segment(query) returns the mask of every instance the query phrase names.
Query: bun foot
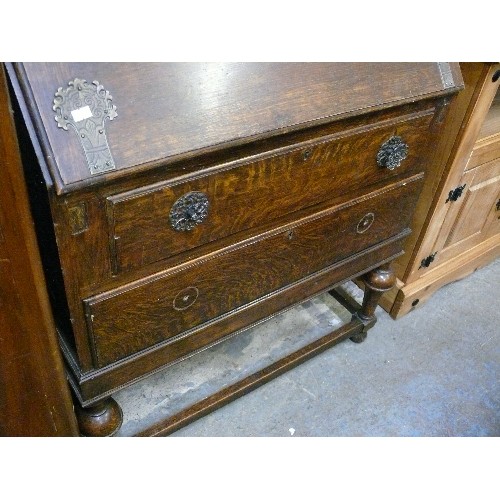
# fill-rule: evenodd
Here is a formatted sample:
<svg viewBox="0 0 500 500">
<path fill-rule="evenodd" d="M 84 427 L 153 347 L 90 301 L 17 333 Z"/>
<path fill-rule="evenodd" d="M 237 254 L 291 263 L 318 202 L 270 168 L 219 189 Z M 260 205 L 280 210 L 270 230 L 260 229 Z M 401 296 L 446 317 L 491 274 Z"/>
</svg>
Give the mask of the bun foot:
<svg viewBox="0 0 500 500">
<path fill-rule="evenodd" d="M 104 437 L 114 435 L 119 429 L 123 420 L 123 414 L 121 409 L 114 399 L 109 398 L 94 405 L 84 408 L 77 404 L 75 406 L 75 411 L 81 435 L 91 437 Z"/>
<path fill-rule="evenodd" d="M 367 337 L 367 332 L 362 332 L 348 338 L 352 341 L 356 343 L 360 343 L 364 341 Z"/>
</svg>

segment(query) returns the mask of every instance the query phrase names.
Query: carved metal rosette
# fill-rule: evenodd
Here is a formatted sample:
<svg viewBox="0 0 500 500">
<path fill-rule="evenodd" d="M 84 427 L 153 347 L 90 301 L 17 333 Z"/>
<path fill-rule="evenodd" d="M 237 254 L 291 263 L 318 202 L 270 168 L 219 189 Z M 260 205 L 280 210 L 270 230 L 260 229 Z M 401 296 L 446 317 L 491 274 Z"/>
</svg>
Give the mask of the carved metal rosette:
<svg viewBox="0 0 500 500">
<path fill-rule="evenodd" d="M 203 222 L 208 215 L 209 203 L 207 196 L 201 192 L 189 192 L 176 200 L 171 209 L 169 215 L 170 224 L 175 231 L 189 231 L 199 224 Z"/>
<path fill-rule="evenodd" d="M 91 174 L 97 174 L 114 169 L 115 166 L 107 140 L 104 126 L 107 119 L 112 120 L 117 117 L 116 106 L 112 104 L 112 96 L 97 80 L 90 83 L 83 79 L 76 78 L 69 82 L 67 89 L 58 88 L 53 103 L 53 109 L 56 113 L 55 119 L 59 128 L 67 131 L 69 126 L 77 133 L 86 157 Z"/>
<path fill-rule="evenodd" d="M 409 148 L 407 144 L 398 136 L 392 136 L 390 139 L 383 143 L 378 152 L 376 160 L 379 166 L 392 170 L 400 166 L 403 160 L 407 157 Z"/>
</svg>

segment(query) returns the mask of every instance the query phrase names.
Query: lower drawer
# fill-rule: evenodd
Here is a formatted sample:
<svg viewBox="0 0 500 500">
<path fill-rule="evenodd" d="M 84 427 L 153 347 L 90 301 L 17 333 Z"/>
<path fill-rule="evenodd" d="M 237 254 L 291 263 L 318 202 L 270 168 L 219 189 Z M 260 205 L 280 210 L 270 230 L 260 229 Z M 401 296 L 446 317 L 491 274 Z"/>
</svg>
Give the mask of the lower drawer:
<svg viewBox="0 0 500 500">
<path fill-rule="evenodd" d="M 189 335 L 203 324 L 235 311 L 241 307 L 403 231 L 409 225 L 409 216 L 419 194 L 422 177 L 416 176 L 378 192 L 339 206 L 333 207 L 298 221 L 205 257 L 85 300 L 84 304 L 90 337 L 92 341 L 95 366 L 101 367 L 170 338 Z"/>
</svg>

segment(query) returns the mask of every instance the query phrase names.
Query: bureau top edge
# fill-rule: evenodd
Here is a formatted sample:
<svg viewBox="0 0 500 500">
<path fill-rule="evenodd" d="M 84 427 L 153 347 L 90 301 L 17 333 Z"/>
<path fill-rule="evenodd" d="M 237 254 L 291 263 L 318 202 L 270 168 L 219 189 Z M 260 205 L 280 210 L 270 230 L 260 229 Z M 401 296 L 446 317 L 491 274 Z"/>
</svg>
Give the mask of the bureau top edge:
<svg viewBox="0 0 500 500">
<path fill-rule="evenodd" d="M 101 63 L 67 63 L 15 63 L 7 67 L 18 100 L 23 101 L 24 118 L 32 141 L 38 142 L 57 195 L 111 182 L 165 164 L 269 138 L 318 125 L 456 92 L 464 86 L 458 63 Z"/>
</svg>

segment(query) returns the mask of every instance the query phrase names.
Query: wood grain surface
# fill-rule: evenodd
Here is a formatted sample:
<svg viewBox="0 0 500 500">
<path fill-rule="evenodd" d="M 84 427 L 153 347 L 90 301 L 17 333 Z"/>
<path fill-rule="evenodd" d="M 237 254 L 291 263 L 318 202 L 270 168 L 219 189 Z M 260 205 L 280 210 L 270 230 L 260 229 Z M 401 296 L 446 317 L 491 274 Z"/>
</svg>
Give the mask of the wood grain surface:
<svg viewBox="0 0 500 500">
<path fill-rule="evenodd" d="M 4 70 L 0 65 L 0 181 L 2 192 L 0 198 L 0 436 L 77 436 L 78 432 L 71 399 L 56 338 L 56 332 L 45 284 L 27 194 Z"/>
<path fill-rule="evenodd" d="M 108 198 L 108 208 L 110 220 L 112 255 L 116 262 L 114 267 L 116 272 L 143 266 L 252 227 L 256 227 L 305 208 L 329 200 L 334 201 L 342 192 L 381 182 L 387 183 L 397 176 L 410 175 L 423 170 L 424 151 L 429 139 L 429 126 L 434 112 L 432 108 L 420 114 L 405 116 L 370 127 L 363 127 L 348 132 L 346 137 L 322 138 L 319 142 L 233 167 L 227 167 L 211 175 L 205 175 L 182 182 L 146 186 Z M 209 200 L 208 217 L 191 231 L 176 232 L 169 223 L 168 216 L 174 202 L 182 196 L 193 191 L 203 192 Z M 392 170 L 380 168 L 376 161 L 377 153 L 383 143 L 394 135 L 398 135 L 408 144 L 409 154 L 399 168 Z"/>
<path fill-rule="evenodd" d="M 139 166 L 174 160 L 224 145 L 253 141 L 271 135 L 282 134 L 293 129 L 354 114 L 359 114 L 451 91 L 461 84 L 460 73 L 451 65 L 455 85 L 446 89 L 437 63 L 157 63 L 69 63 L 26 63 L 18 68 L 26 89 L 32 92 L 34 111 L 40 118 L 40 136 L 58 191 L 91 178 L 79 140 L 74 132 L 58 129 L 52 109 L 54 94 L 59 87 L 65 88 L 74 77 L 99 81 L 112 95 L 119 117 L 106 124 L 106 133 L 118 172 Z M 94 182 L 102 182 L 117 175 L 111 173 L 95 177 Z"/>
<path fill-rule="evenodd" d="M 263 63 L 185 64 L 32 63 L 12 66 L 11 76 L 23 109 L 28 134 L 45 180 L 37 183 L 41 200 L 45 195 L 44 218 L 52 221 L 57 247 L 46 256 L 48 261 L 60 262 L 60 277 L 53 281 L 67 299 L 69 328 L 61 328 L 61 344 L 75 391 L 84 406 L 92 405 L 123 386 L 192 355 L 341 282 L 367 272 L 399 256 L 424 179 L 448 97 L 463 85 L 457 64 L 417 63 Z M 112 95 L 119 116 L 106 124 L 106 131 L 117 171 L 91 177 L 76 133 L 58 129 L 52 108 L 54 92 L 76 77 L 99 81 Z M 175 200 L 193 190 L 207 194 L 209 204 L 208 217 L 190 232 L 182 233 L 172 230 L 168 217 Z M 408 156 L 393 172 L 377 164 L 377 154 L 383 143 L 397 134 L 409 145 Z M 374 308 L 378 294 L 367 302 Z"/>
<path fill-rule="evenodd" d="M 329 210 L 297 223 L 274 230 L 269 236 L 243 243 L 235 249 L 202 259 L 194 265 L 190 263 L 180 270 L 172 270 L 100 296 L 86 300 L 88 324 L 94 341 L 97 366 L 103 366 L 209 321 L 301 279 L 401 232 L 409 224 L 409 215 L 418 195 L 422 176 L 418 176 L 395 185 L 379 194 Z M 373 214 L 374 220 L 370 227 L 361 233 L 358 225 L 366 214 Z"/>
</svg>

